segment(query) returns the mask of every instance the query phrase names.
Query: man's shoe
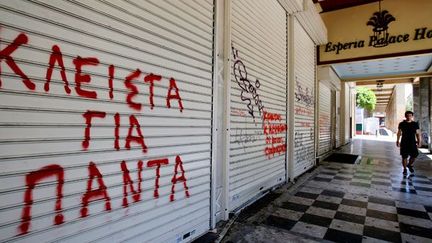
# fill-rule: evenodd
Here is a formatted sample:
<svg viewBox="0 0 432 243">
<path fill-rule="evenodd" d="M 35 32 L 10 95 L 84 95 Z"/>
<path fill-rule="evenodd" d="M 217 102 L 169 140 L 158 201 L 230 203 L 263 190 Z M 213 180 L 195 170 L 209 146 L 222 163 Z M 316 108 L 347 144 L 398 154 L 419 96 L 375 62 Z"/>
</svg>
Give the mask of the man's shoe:
<svg viewBox="0 0 432 243">
<path fill-rule="evenodd" d="M 414 169 L 413 169 L 412 165 L 409 165 L 407 166 L 410 172 L 410 173 L 414 173 Z"/>
<path fill-rule="evenodd" d="M 407 170 L 405 168 L 403 171 L 403 175 L 407 175 Z"/>
</svg>

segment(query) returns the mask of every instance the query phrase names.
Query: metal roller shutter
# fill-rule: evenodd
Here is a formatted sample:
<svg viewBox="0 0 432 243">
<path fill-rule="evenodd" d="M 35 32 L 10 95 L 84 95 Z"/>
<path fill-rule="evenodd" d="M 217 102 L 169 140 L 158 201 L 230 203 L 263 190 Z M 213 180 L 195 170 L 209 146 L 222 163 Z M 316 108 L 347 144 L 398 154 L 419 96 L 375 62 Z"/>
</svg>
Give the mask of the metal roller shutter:
<svg viewBox="0 0 432 243">
<path fill-rule="evenodd" d="M 340 147 L 341 146 L 341 142 L 340 123 L 340 91 L 337 90 L 335 91 L 336 93 L 335 101 L 336 105 L 336 112 L 335 127 L 336 125 L 335 138 L 336 148 Z"/>
<path fill-rule="evenodd" d="M 106 241 L 157 242 L 176 242 L 189 241 L 209 230 L 210 208 L 210 193 L 213 35 L 213 1 L 141 1 L 137 0 L 121 1 L 110 0 L 90 1 L 32 1 L 1 1 L 0 6 L 0 49 L 1 75 L 0 98 L 0 241 L 43 242 L 51 241 L 70 242 Z"/>
<path fill-rule="evenodd" d="M 286 93 L 287 51 L 286 47 L 287 33 L 286 13 L 277 1 L 243 0 L 234 0 L 232 4 L 231 17 L 231 35 L 232 41 L 230 103 L 230 146 L 229 169 L 229 209 L 234 210 L 240 207 L 263 191 L 283 182 L 285 178 L 286 124 Z"/>
<path fill-rule="evenodd" d="M 319 90 L 319 126 L 318 155 L 322 155 L 328 152 L 332 149 L 331 136 L 331 89 L 325 85 L 320 83 Z"/>
<path fill-rule="evenodd" d="M 295 84 L 294 111 L 295 115 L 294 122 L 294 178 L 303 173 L 314 165 L 315 157 L 314 126 L 315 122 L 314 118 L 315 108 L 315 46 L 313 41 L 300 24 L 296 18 L 294 18 L 294 58 L 295 62 L 294 66 Z"/>
</svg>

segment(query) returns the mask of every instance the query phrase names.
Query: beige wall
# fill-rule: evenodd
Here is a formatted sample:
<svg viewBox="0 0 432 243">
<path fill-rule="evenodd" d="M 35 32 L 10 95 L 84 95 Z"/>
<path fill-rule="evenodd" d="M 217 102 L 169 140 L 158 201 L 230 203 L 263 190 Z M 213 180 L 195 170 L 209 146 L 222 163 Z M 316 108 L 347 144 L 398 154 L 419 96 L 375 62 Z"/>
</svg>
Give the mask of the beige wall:
<svg viewBox="0 0 432 243">
<path fill-rule="evenodd" d="M 355 100 L 352 98 L 356 96 L 353 92 L 355 85 L 355 83 L 341 82 L 340 103 L 340 125 L 339 129 L 341 141 L 341 145 L 343 145 L 350 142 L 351 136 L 351 131 L 355 126 L 351 126 L 350 121 L 351 123 L 351 117 L 354 122 L 355 104 Z"/>
<path fill-rule="evenodd" d="M 405 85 L 403 84 L 397 84 L 395 86 L 391 97 L 386 110 L 386 118 L 385 123 L 387 128 L 394 132 L 397 132 L 398 128 L 398 124 L 404 119 L 404 115 L 406 107 L 405 96 Z"/>
<path fill-rule="evenodd" d="M 430 101 L 432 85 L 432 78 L 428 77 L 421 77 L 419 83 L 419 109 L 418 114 L 414 114 L 415 119 L 419 122 L 422 139 L 422 147 L 428 147 L 430 140 L 430 126 L 431 128 L 430 120 L 431 112 L 430 114 L 431 105 Z"/>
<path fill-rule="evenodd" d="M 337 55 L 335 51 L 325 53 L 326 45 L 321 45 L 319 49 L 320 61 L 321 62 L 350 59 L 369 57 L 392 54 L 393 55 L 422 50 L 432 50 L 432 0 L 386 0 L 382 2 L 382 10 L 388 10 L 390 14 L 394 16 L 396 20 L 390 23 L 388 31 L 390 35 L 402 35 L 399 39 L 403 39 L 403 35 L 407 34 L 409 35 L 406 42 L 391 44 L 385 47 L 377 48 L 368 46 L 370 36 L 373 35 L 372 26 L 365 25 L 374 12 L 378 11 L 378 2 L 373 3 L 321 14 L 328 31 L 328 40 L 334 44 L 340 43 L 348 43 L 363 40 L 365 46 L 361 48 L 354 48 L 351 44 L 351 49 L 341 50 Z M 415 32 L 419 28 L 427 28 L 425 36 L 429 34 L 430 38 L 414 40 Z"/>
</svg>

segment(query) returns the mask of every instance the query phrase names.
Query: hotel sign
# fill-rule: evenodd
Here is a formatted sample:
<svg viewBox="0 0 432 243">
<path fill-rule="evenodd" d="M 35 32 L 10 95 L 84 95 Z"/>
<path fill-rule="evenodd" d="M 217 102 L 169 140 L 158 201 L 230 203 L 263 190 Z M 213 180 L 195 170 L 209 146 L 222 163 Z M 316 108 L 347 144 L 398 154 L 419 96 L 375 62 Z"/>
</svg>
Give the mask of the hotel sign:
<svg viewBox="0 0 432 243">
<path fill-rule="evenodd" d="M 357 61 L 402 56 L 418 55 L 432 53 L 432 20 L 430 12 L 432 8 L 432 0 L 393 0 L 391 1 L 386 1 L 386 9 L 376 8 L 374 4 L 368 4 L 362 5 L 357 8 L 350 8 L 339 11 L 322 13 L 321 15 L 327 27 L 329 42 L 319 46 L 317 60 L 317 65 L 326 65 L 334 63 L 350 62 Z"/>
<path fill-rule="evenodd" d="M 396 35 L 391 35 L 387 33 L 383 36 L 379 38 L 375 35 L 371 36 L 370 35 L 368 40 L 357 40 L 349 42 L 336 42 L 338 43 L 328 42 L 325 46 L 324 52 L 335 52 L 335 54 L 339 54 L 341 51 L 346 50 L 358 48 L 362 48 L 366 45 L 370 47 L 379 47 L 386 46 L 391 44 L 400 43 L 425 39 L 432 39 L 432 30 L 425 27 L 415 29 L 411 35 L 407 33 Z M 383 45 L 381 46 L 375 46 L 377 45 Z"/>
</svg>

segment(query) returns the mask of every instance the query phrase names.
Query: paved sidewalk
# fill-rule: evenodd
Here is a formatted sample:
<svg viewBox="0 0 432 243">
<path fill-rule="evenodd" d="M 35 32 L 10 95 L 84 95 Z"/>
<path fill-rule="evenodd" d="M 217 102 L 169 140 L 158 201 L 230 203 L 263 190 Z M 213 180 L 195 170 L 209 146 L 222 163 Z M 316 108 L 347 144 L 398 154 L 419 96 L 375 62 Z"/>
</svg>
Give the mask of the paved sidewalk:
<svg viewBox="0 0 432 243">
<path fill-rule="evenodd" d="M 414 165 L 415 173 L 403 177 L 400 157 L 394 141 L 384 141 L 356 139 L 351 144 L 344 147 L 339 152 L 357 154 L 362 156 L 360 163 L 355 165 L 330 162 L 324 162 L 313 172 L 305 175 L 294 187 L 277 191 L 269 196 L 277 199 L 265 203 L 266 199 L 261 200 L 255 208 L 264 205 L 263 209 L 242 213 L 222 242 L 306 242 L 317 241 L 354 242 L 432 242 L 432 161 L 426 155 L 422 154 Z"/>
</svg>

